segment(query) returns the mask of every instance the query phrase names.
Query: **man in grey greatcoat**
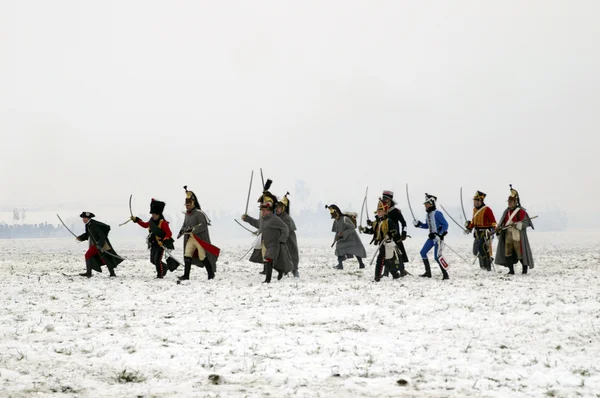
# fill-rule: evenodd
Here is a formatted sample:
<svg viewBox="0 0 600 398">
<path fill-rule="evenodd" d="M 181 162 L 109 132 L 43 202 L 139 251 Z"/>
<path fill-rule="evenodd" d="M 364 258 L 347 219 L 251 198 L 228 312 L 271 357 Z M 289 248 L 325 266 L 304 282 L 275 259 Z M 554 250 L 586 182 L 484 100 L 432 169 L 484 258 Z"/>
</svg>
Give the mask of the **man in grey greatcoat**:
<svg viewBox="0 0 600 398">
<path fill-rule="evenodd" d="M 343 261 L 356 256 L 359 263 L 359 268 L 363 269 L 365 266 L 362 259 L 366 257 L 366 250 L 356 231 L 356 226 L 349 217 L 342 213 L 338 206 L 334 204 L 327 206 L 330 212 L 331 216 L 334 220 L 331 231 L 335 233 L 335 239 L 334 244 L 336 244 L 335 254 L 338 259 L 338 265 L 333 268 L 343 270 Z"/>
<path fill-rule="evenodd" d="M 289 234 L 288 228 L 282 220 L 273 213 L 274 201 L 267 200 L 260 205 L 262 223 L 260 225 L 262 236 L 262 251 L 265 267 L 266 278 L 264 283 L 271 283 L 273 269 L 278 270 L 278 275 L 277 279 L 281 280 L 284 274 L 293 270 L 293 265 L 286 244 Z M 250 216 L 242 216 L 246 220 Z"/>
<path fill-rule="evenodd" d="M 196 196 L 192 191 L 188 191 L 186 185 L 186 200 L 185 202 L 186 210 L 184 222 L 178 235 L 178 239 L 184 234 L 184 275 L 178 278 L 180 280 L 189 280 L 191 268 L 192 264 L 206 269 L 209 280 L 214 279 L 216 270 L 216 264 L 220 249 L 212 245 L 211 242 L 208 228 L 210 221 L 207 216 L 201 209 Z"/>
<path fill-rule="evenodd" d="M 290 203 L 288 198 L 289 192 L 276 204 L 276 213 L 283 222 L 285 223 L 289 230 L 289 236 L 286 243 L 293 265 L 293 276 L 297 279 L 299 276 L 298 266 L 299 264 L 299 250 L 295 231 L 297 229 L 294 221 L 289 213 L 289 207 Z"/>
</svg>

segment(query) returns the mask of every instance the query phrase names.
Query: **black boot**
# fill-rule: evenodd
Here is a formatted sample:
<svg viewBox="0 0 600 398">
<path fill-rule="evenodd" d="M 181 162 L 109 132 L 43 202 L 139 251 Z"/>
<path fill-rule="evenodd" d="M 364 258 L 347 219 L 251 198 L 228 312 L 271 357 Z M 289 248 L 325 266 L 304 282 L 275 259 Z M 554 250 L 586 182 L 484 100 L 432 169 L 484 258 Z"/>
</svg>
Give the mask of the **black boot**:
<svg viewBox="0 0 600 398">
<path fill-rule="evenodd" d="M 479 256 L 479 261 L 480 269 L 486 269 L 486 258 L 485 258 L 481 256 Z"/>
<path fill-rule="evenodd" d="M 92 268 L 90 264 L 87 264 L 87 260 L 86 263 L 86 272 L 82 273 L 79 274 L 79 276 L 90 278 L 92 277 Z"/>
<path fill-rule="evenodd" d="M 485 260 L 485 267 L 486 271 L 491 271 L 492 267 L 491 268 L 492 260 L 490 257 L 486 257 Z"/>
<path fill-rule="evenodd" d="M 273 264 L 270 262 L 266 262 L 264 263 L 265 267 L 265 273 L 266 277 L 264 282 L 262 283 L 270 283 L 271 281 L 273 268 Z"/>
<path fill-rule="evenodd" d="M 114 271 L 114 267 L 110 266 L 107 266 L 107 267 L 109 271 L 109 277 L 116 277 L 116 275 Z"/>
<path fill-rule="evenodd" d="M 293 270 L 293 276 L 294 278 L 298 278 L 300 277 L 299 275 L 299 271 L 297 270 Z"/>
<path fill-rule="evenodd" d="M 359 269 L 364 269 L 365 267 L 365 266 L 361 257 L 357 257 L 357 259 L 359 263 Z"/>
<path fill-rule="evenodd" d="M 400 276 L 403 277 L 407 275 L 408 275 L 408 273 L 405 268 L 405 265 L 402 261 L 399 266 L 399 268 Z"/>
<path fill-rule="evenodd" d="M 189 280 L 190 278 L 190 274 L 192 262 L 192 258 L 190 257 L 184 257 L 184 275 L 177 278 L 180 280 Z"/>
<path fill-rule="evenodd" d="M 338 256 L 338 265 L 332 268 L 336 269 L 343 270 L 343 263 L 344 257 L 342 256 Z"/>
<path fill-rule="evenodd" d="M 282 279 L 284 274 L 284 272 L 280 270 L 278 270 L 278 274 L 277 279 L 278 281 Z"/>
<path fill-rule="evenodd" d="M 514 265 L 513 263 L 509 263 L 508 266 L 509 270 L 508 274 L 510 275 L 514 275 L 515 274 L 514 269 Z"/>
<path fill-rule="evenodd" d="M 528 272 L 528 266 L 522 263 L 524 262 L 521 260 L 522 266 L 522 274 L 527 274 Z"/>
<path fill-rule="evenodd" d="M 399 271 L 396 271 L 392 272 L 393 279 L 397 279 L 401 277 L 402 276 L 400 272 Z"/>
<path fill-rule="evenodd" d="M 161 269 L 161 266 L 159 265 L 155 265 L 157 275 L 156 278 L 161 279 L 162 279 L 164 275 Z"/>
<path fill-rule="evenodd" d="M 449 279 L 449 275 L 447 271 L 445 270 L 441 264 L 439 264 L 439 266 L 442 272 L 443 276 L 442 280 L 447 280 Z"/>
<path fill-rule="evenodd" d="M 384 277 L 389 277 L 390 271 L 386 261 L 386 264 L 384 266 L 384 271 L 382 275 Z"/>
<path fill-rule="evenodd" d="M 430 264 L 428 259 L 423 259 L 423 261 L 425 268 L 425 273 L 419 276 L 423 277 L 426 277 L 431 278 L 431 271 Z"/>
<path fill-rule="evenodd" d="M 263 263 L 263 270 L 258 274 L 265 275 L 266 275 L 266 265 L 267 264 Z"/>
<path fill-rule="evenodd" d="M 214 279 L 215 275 L 211 264 L 207 257 L 201 262 L 204 264 L 204 268 L 207 270 L 208 280 Z"/>
</svg>

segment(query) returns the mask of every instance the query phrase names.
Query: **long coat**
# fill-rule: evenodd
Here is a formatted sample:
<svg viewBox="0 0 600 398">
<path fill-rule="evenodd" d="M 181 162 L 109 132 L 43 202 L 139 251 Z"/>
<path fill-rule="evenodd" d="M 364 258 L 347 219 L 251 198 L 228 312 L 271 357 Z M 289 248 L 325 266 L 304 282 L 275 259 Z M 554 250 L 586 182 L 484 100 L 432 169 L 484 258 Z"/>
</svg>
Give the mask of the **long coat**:
<svg viewBox="0 0 600 398">
<path fill-rule="evenodd" d="M 337 245 L 336 246 L 335 255 L 339 257 L 345 257 L 350 258 L 354 256 L 362 258 L 366 258 L 366 250 L 355 229 L 356 228 L 352 221 L 347 216 L 340 216 L 340 218 L 333 221 L 332 230 L 336 235 L 335 236 Z"/>
<path fill-rule="evenodd" d="M 261 228 L 262 224 L 262 218 L 256 219 L 250 216 L 246 215 L 244 221 L 258 229 L 259 234 L 257 238 L 259 243 L 262 242 L 262 232 Z M 249 261 L 255 263 L 264 264 L 264 258 L 263 260 L 261 245 L 257 246 L 259 247 L 255 247 L 250 257 Z"/>
<path fill-rule="evenodd" d="M 184 252 L 188 239 L 199 239 L 207 243 L 211 243 L 208 227 L 210 224 L 208 218 L 204 212 L 197 208 L 185 213 L 185 218 L 180 233 L 184 231 L 185 229 L 194 227 L 193 234 L 186 234 L 184 237 Z M 216 262 L 217 264 L 217 257 L 207 251 L 206 254 L 207 258 L 211 265 L 214 272 L 217 272 Z M 205 267 L 195 253 L 191 263 L 200 267 Z"/>
<path fill-rule="evenodd" d="M 264 259 L 268 258 L 273 260 L 273 268 L 286 273 L 291 272 L 294 268 L 286 243 L 289 236 L 289 229 L 283 221 L 273 213 L 269 213 L 259 221 L 248 216 L 245 218 L 251 225 L 258 227 L 262 235 L 262 244 L 264 248 Z"/>
<path fill-rule="evenodd" d="M 294 221 L 290 215 L 286 212 L 284 212 L 279 215 L 279 217 L 286 225 L 288 227 L 289 233 L 288 239 L 286 243 L 289 253 L 294 267 L 294 271 L 298 269 L 299 261 L 299 252 L 297 240 L 295 231 L 297 229 Z"/>
<path fill-rule="evenodd" d="M 534 262 L 530 244 L 529 243 L 526 229 L 529 227 L 534 228 L 531 220 L 528 219 L 523 222 L 523 227 L 520 233 L 521 250 L 523 263 L 530 268 L 534 268 Z M 495 264 L 504 266 L 508 266 L 505 251 L 505 235 L 506 231 L 502 231 L 498 238 L 498 243 L 495 260 Z M 497 229 L 504 227 L 507 214 L 509 209 L 507 208 L 500 219 Z M 530 218 L 524 208 L 521 208 L 522 212 L 525 216 L 525 218 Z M 515 217 L 514 221 L 523 221 Z"/>
<path fill-rule="evenodd" d="M 392 235 L 392 238 L 398 247 L 398 248 L 402 254 L 402 261 L 405 263 L 409 261 L 403 242 L 402 238 L 403 234 L 402 233 L 405 229 L 407 225 L 405 220 L 400 210 L 394 207 L 388 211 L 388 219 L 389 229 Z"/>
<path fill-rule="evenodd" d="M 85 226 L 85 233 L 79 236 L 78 235 L 78 240 L 83 241 L 89 240 L 89 247 L 94 246 L 98 249 L 99 253 L 87 260 L 91 265 L 92 269 L 98 272 L 102 272 L 101 266 L 105 264 L 110 267 L 116 267 L 124 260 L 117 257 L 118 255 L 112 246 L 108 237 L 111 228 L 107 224 L 91 219 Z"/>
</svg>

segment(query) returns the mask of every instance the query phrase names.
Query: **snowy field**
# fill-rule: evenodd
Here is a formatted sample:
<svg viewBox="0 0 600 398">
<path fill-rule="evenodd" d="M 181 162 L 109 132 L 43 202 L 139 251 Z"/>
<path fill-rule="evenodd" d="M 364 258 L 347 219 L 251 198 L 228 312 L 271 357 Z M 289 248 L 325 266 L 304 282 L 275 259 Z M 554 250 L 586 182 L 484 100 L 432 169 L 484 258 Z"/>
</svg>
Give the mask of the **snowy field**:
<svg viewBox="0 0 600 398">
<path fill-rule="evenodd" d="M 423 270 L 417 252 L 423 242 L 422 236 L 408 241 L 409 270 L 414 276 L 373 284 L 373 266 L 359 272 L 356 262 L 349 261 L 342 272 L 331 269 L 336 261 L 327 242 L 301 246 L 300 281 L 288 277 L 265 286 L 257 266 L 238 259 L 248 247 L 234 244 L 224 245 L 216 280 L 207 282 L 205 270 L 193 267 L 191 281 L 176 286 L 174 273 L 157 281 L 142 239 L 136 241 L 113 239 L 118 252 L 129 260 L 117 268 L 118 279 L 108 279 L 106 271 L 89 279 L 64 276 L 83 272 L 85 244 L 76 245 L 72 240 L 0 240 L 0 277 L 2 304 L 0 308 L 0 397 L 265 397 L 470 397 L 600 397 L 600 253 L 597 236 L 530 233 L 537 265 L 529 275 L 505 276 L 505 267 L 489 274 L 447 252 L 451 265 L 450 281 L 442 281 L 437 267 L 431 280 L 415 276 Z M 469 240 L 462 238 L 448 241 L 466 258 L 469 254 Z"/>
</svg>

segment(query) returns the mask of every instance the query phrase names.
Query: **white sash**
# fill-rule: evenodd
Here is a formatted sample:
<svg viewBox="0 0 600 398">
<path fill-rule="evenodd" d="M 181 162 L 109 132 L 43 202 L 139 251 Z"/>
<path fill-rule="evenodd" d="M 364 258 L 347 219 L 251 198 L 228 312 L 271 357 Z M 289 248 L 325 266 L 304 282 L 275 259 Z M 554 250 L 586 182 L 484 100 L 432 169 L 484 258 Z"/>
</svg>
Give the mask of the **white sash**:
<svg viewBox="0 0 600 398">
<path fill-rule="evenodd" d="M 259 234 L 256 238 L 254 244 L 254 249 L 261 249 L 262 247 L 262 234 Z"/>
</svg>

